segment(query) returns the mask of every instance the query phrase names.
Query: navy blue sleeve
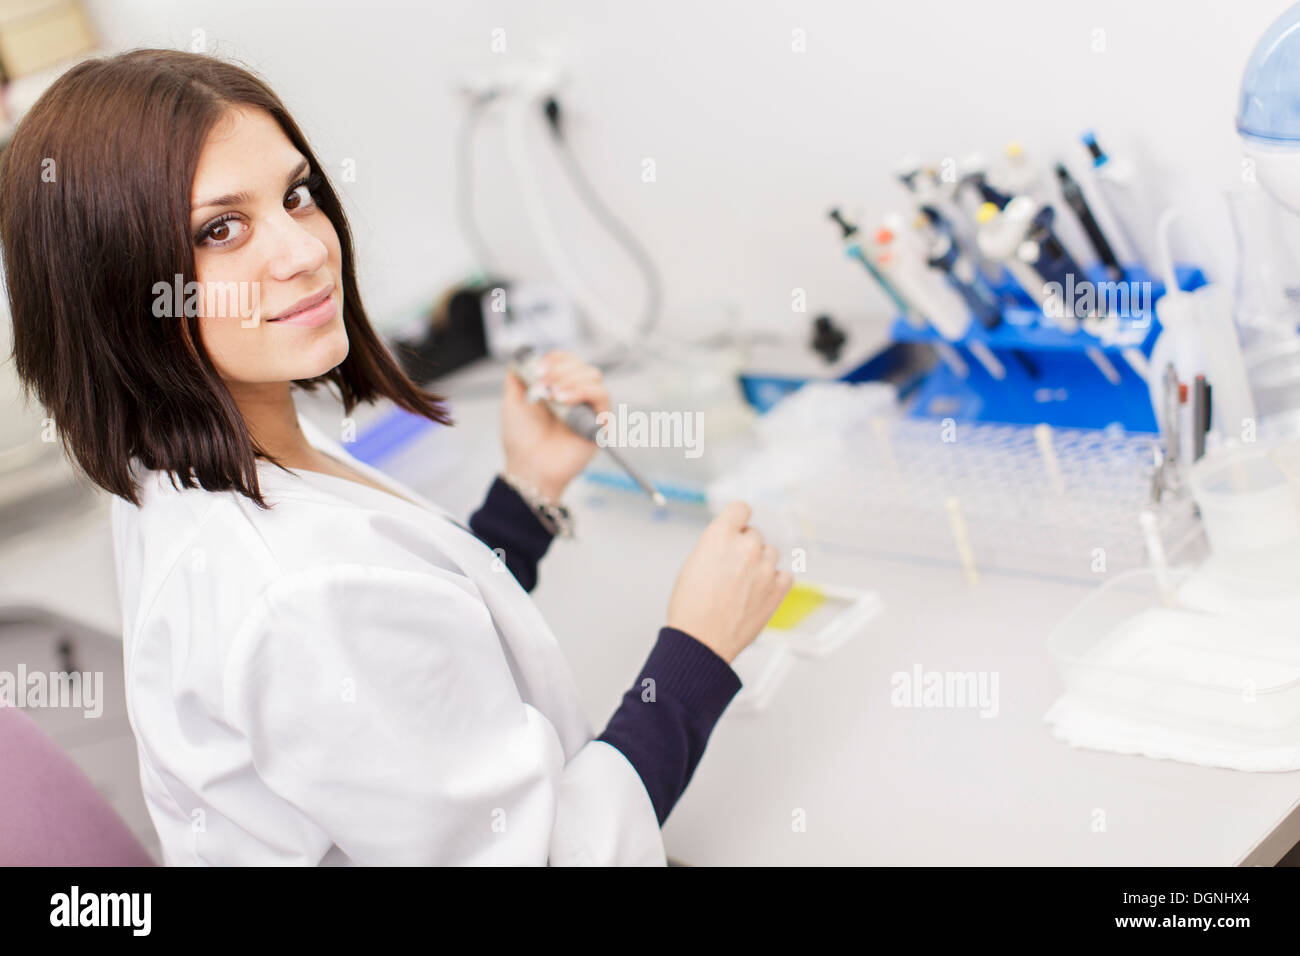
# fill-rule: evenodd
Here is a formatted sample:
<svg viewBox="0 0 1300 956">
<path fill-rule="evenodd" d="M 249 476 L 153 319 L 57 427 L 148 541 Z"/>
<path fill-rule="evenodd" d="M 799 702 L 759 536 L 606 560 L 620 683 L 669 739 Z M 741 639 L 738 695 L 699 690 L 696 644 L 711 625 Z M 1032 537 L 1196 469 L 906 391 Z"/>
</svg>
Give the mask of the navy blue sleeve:
<svg viewBox="0 0 1300 956">
<path fill-rule="evenodd" d="M 633 687 L 626 694 L 599 739 L 618 749 L 637 770 L 662 826 L 691 779 L 717 721 L 741 687 L 740 679 L 726 662 L 697 639 L 677 629 L 664 626 Z M 537 582 L 537 567 L 553 538 L 518 493 L 498 475 L 483 504 L 470 518 L 469 529 L 490 548 L 502 550 L 505 563 L 525 591 L 532 591 Z"/>
<path fill-rule="evenodd" d="M 548 549 L 553 537 L 518 493 L 498 475 L 490 488 L 483 504 L 469 519 L 470 530 L 492 550 L 502 550 L 504 562 L 524 590 L 531 592 L 537 584 L 539 562 Z"/>
<path fill-rule="evenodd" d="M 619 707 L 598 739 L 616 747 L 637 771 L 651 799 L 661 826 L 688 785 L 716 722 L 742 685 L 737 675 L 724 660 L 698 640 L 679 629 L 664 627 L 633 687 L 624 696 Z"/>
</svg>

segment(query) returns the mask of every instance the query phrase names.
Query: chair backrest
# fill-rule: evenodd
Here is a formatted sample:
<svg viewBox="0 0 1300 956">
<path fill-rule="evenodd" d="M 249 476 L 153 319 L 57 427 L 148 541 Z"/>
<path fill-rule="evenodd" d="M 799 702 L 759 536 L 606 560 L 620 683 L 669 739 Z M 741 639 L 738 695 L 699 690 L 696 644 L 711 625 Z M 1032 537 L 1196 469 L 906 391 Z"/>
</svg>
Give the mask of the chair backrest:
<svg viewBox="0 0 1300 956">
<path fill-rule="evenodd" d="M 71 759 L 20 708 L 0 705 L 0 866 L 154 866 L 152 859 L 115 811 Z"/>
</svg>

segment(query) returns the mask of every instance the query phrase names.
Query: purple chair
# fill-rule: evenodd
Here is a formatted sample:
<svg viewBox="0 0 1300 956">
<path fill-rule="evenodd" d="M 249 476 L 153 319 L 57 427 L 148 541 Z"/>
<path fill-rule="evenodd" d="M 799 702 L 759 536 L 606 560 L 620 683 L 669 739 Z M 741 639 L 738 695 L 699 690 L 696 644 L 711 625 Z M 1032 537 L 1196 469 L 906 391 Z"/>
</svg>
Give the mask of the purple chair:
<svg viewBox="0 0 1300 956">
<path fill-rule="evenodd" d="M 0 705 L 0 866 L 153 866 L 154 862 L 117 814 L 78 767 L 20 708 Z"/>
</svg>

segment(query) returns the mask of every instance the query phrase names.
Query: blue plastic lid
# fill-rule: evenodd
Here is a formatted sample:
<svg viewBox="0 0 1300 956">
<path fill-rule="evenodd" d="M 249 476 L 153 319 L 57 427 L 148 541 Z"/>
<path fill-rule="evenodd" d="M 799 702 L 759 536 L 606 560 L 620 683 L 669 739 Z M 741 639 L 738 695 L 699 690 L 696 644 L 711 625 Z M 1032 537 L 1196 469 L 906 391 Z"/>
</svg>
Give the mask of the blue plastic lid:
<svg viewBox="0 0 1300 956">
<path fill-rule="evenodd" d="M 1239 107 L 1236 124 L 1239 135 L 1275 143 L 1300 145 L 1300 2 L 1285 11 L 1266 31 L 1254 49 L 1243 75 Z"/>
</svg>

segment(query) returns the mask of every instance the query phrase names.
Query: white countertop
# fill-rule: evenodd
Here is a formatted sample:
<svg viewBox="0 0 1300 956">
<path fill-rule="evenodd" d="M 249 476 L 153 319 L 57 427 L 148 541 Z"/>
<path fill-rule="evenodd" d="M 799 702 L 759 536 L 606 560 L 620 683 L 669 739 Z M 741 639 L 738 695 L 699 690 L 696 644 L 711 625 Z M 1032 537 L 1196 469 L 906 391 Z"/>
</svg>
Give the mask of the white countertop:
<svg viewBox="0 0 1300 956">
<path fill-rule="evenodd" d="M 1062 688 L 1046 651 L 1046 633 L 1088 591 L 1082 585 L 990 574 L 970 586 L 958 568 L 840 555 L 819 565 L 813 555 L 806 580 L 868 587 L 881 595 L 886 608 L 864 633 L 823 660 L 798 663 L 764 712 L 724 714 L 690 786 L 664 828 L 669 856 L 693 864 L 886 864 L 1221 865 L 1275 862 L 1300 839 L 1300 773 L 1252 774 L 1072 749 L 1050 737 L 1041 717 Z M 655 521 L 645 500 L 578 480 L 567 495 L 578 518 L 578 540 L 556 542 L 543 563 L 535 596 L 570 657 L 589 717 L 598 732 L 637 673 L 662 622 L 676 573 L 703 525 L 704 513 L 683 507 Z M 43 607 L 104 633 L 118 633 L 119 618 L 106 497 L 92 512 L 0 542 L 0 606 Z M 500 460 L 497 391 L 488 384 L 501 374 L 490 367 L 465 373 L 438 387 L 453 395 L 457 429 L 438 429 L 391 463 L 396 476 L 456 513 L 467 514 L 483 495 Z M 999 674 L 999 713 L 987 720 L 971 709 L 907 709 L 892 707 L 890 675 L 919 666 L 927 670 L 986 671 Z"/>
</svg>

